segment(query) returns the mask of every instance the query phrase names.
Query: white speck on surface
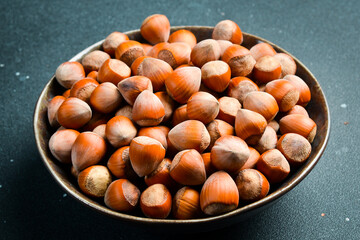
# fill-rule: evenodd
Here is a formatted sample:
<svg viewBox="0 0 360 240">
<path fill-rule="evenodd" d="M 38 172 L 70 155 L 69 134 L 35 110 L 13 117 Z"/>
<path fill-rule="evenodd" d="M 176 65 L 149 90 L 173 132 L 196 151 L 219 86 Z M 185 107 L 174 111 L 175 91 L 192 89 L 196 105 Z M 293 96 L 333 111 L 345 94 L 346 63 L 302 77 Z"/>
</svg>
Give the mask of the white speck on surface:
<svg viewBox="0 0 360 240">
<path fill-rule="evenodd" d="M 2 188 L 2 185 L 0 183 L 0 188 Z"/>
<path fill-rule="evenodd" d="M 14 89 L 13 92 L 16 92 L 16 89 Z"/>
<path fill-rule="evenodd" d="M 16 72 L 15 74 L 16 76 L 20 76 L 20 72 Z"/>
<path fill-rule="evenodd" d="M 345 222 L 346 220 L 347 222 L 351 220 L 349 218 L 345 218 Z"/>
<path fill-rule="evenodd" d="M 14 159 L 10 159 L 10 162 L 14 162 Z"/>
<path fill-rule="evenodd" d="M 5 67 L 5 64 L 0 64 L 1 69 L 2 68 Z"/>
<path fill-rule="evenodd" d="M 349 148 L 345 146 L 344 145 L 341 149 L 341 151 L 345 153 L 349 151 Z"/>
<path fill-rule="evenodd" d="M 226 14 L 223 12 L 221 12 L 220 15 L 223 16 Z"/>
<path fill-rule="evenodd" d="M 339 106 L 342 108 L 346 108 L 347 106 L 348 105 L 344 103 Z"/>
<path fill-rule="evenodd" d="M 67 194 L 65 192 L 63 195 L 63 198 L 67 197 Z"/>
<path fill-rule="evenodd" d="M 26 79 L 29 79 L 31 77 L 27 76 L 26 75 Z"/>
<path fill-rule="evenodd" d="M 277 31 L 281 34 L 282 32 L 282 30 Z"/>
</svg>

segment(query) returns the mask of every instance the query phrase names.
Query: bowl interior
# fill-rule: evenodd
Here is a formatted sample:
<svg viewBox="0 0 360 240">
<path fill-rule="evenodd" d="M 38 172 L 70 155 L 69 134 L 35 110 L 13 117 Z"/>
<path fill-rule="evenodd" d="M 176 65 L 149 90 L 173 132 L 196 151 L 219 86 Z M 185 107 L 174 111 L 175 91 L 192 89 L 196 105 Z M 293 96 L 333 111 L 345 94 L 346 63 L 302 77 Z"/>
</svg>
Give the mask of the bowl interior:
<svg viewBox="0 0 360 240">
<path fill-rule="evenodd" d="M 312 151 L 310 156 L 304 165 L 291 173 L 287 180 L 280 185 L 265 198 L 253 203 L 239 208 L 229 213 L 217 216 L 191 220 L 153 219 L 125 214 L 113 211 L 103 205 L 102 200 L 96 201 L 88 197 L 79 191 L 76 183 L 70 173 L 69 167 L 62 164 L 52 157 L 48 147 L 48 142 L 54 131 L 47 122 L 47 107 L 48 103 L 54 96 L 62 94 L 65 89 L 58 84 L 54 76 L 49 81 L 43 90 L 38 100 L 34 114 L 34 129 L 37 147 L 45 165 L 58 183 L 67 193 L 84 204 L 100 212 L 124 221 L 131 222 L 153 225 L 161 225 L 192 226 L 205 224 L 220 227 L 236 220 L 242 220 L 268 206 L 280 197 L 296 186 L 313 168 L 321 156 L 326 146 L 329 135 L 330 123 L 328 107 L 324 94 L 319 84 L 311 72 L 297 59 L 285 50 L 266 40 L 250 34 L 244 33 L 244 41 L 242 45 L 248 48 L 260 42 L 266 42 L 272 45 L 277 52 L 283 52 L 292 56 L 297 64 L 297 75 L 303 79 L 308 85 L 311 91 L 312 99 L 307 107 L 310 117 L 317 123 L 317 135 L 312 144 Z M 181 29 L 186 29 L 192 31 L 199 41 L 209 38 L 211 38 L 213 27 L 191 26 L 171 27 L 171 32 Z M 96 49 L 101 49 L 102 40 L 87 48 L 73 57 L 70 61 L 80 61 L 84 55 Z M 130 39 L 136 40 L 142 42 L 146 42 L 142 37 L 139 30 L 126 32 Z"/>
</svg>

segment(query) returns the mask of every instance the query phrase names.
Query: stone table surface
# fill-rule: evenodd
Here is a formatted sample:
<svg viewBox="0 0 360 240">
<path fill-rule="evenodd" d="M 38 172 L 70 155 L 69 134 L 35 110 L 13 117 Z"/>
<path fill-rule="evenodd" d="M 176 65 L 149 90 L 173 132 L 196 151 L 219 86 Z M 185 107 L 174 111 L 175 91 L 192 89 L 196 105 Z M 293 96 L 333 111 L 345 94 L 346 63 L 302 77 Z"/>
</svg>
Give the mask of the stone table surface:
<svg viewBox="0 0 360 240">
<path fill-rule="evenodd" d="M 54 180 L 44 166 L 35 145 L 32 117 L 36 101 L 42 89 L 60 64 L 91 44 L 104 38 L 113 31 L 126 31 L 139 28 L 144 18 L 157 12 L 167 15 L 172 25 L 202 25 L 213 26 L 222 19 L 230 19 L 238 23 L 243 31 L 260 36 L 277 44 L 293 54 L 309 68 L 321 84 L 329 103 L 331 115 L 331 135 L 326 151 L 312 172 L 295 188 L 274 205 L 257 215 L 241 223 L 221 230 L 190 235 L 197 238 L 240 239 L 360 239 L 360 190 L 359 125 L 360 113 L 355 108 L 360 102 L 359 88 L 360 78 L 359 68 L 360 64 L 360 1 L 353 0 L 343 1 L 237 1 L 233 0 L 213 1 L 40 1 L 1 0 L 0 5 L 0 48 L 0 100 L 0 239 L 90 239 L 94 238 L 139 239 L 183 239 L 191 236 L 179 234 L 173 235 L 157 233 L 124 226 L 119 221 L 102 215 L 82 205 L 67 195 Z"/>
</svg>

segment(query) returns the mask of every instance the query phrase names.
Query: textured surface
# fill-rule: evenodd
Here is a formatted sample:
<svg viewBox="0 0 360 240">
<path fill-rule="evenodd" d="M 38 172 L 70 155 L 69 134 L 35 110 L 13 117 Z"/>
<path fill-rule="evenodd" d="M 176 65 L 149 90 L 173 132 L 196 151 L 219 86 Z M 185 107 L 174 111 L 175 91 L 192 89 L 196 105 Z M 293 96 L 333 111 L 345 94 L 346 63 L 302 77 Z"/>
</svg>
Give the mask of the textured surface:
<svg viewBox="0 0 360 240">
<path fill-rule="evenodd" d="M 360 216 L 359 163 L 357 140 L 360 112 L 354 108 L 359 102 L 358 84 L 360 80 L 357 69 L 360 64 L 359 51 L 360 4 L 356 1 L 259 1 L 182 1 L 178 3 L 167 1 L 152 2 L 116 1 L 4 1 L 0 3 L 1 34 L 0 71 L 1 80 L 0 135 L 0 226 L 1 238 L 8 239 L 41 238 L 93 238 L 98 237 L 127 239 L 132 238 L 143 239 L 151 237 L 179 239 L 185 236 L 167 236 L 128 227 L 115 220 L 99 214 L 67 196 L 51 177 L 44 166 L 36 149 L 32 127 L 32 116 L 34 107 L 41 90 L 59 65 L 81 50 L 115 30 L 126 31 L 139 28 L 143 19 L 152 13 L 162 13 L 167 15 L 172 25 L 214 25 L 222 19 L 231 19 L 238 23 L 243 31 L 254 34 L 269 40 L 289 51 L 307 66 L 318 79 L 328 99 L 332 120 L 332 131 L 328 147 L 319 163 L 305 180 L 273 206 L 256 216 L 236 226 L 205 234 L 195 234 L 196 238 L 205 235 L 224 238 L 241 237 L 251 239 L 290 239 L 359 239 Z"/>
</svg>

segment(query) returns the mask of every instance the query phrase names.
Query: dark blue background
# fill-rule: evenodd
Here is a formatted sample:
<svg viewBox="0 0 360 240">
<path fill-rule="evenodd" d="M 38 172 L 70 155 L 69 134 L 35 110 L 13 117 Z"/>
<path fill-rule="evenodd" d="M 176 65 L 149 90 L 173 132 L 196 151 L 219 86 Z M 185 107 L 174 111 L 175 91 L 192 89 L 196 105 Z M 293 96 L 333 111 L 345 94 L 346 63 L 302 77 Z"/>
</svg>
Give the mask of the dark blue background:
<svg viewBox="0 0 360 240">
<path fill-rule="evenodd" d="M 180 239 L 189 236 L 155 234 L 136 228 L 126 228 L 120 222 L 97 213 L 64 194 L 45 168 L 36 149 L 32 127 L 32 115 L 36 101 L 42 89 L 59 65 L 86 47 L 104 38 L 113 31 L 126 31 L 139 28 L 144 18 L 150 14 L 162 13 L 167 15 L 172 25 L 204 25 L 213 26 L 222 19 L 230 19 L 238 23 L 243 31 L 260 36 L 271 41 L 292 53 L 310 69 L 321 84 L 330 106 L 332 130 L 329 144 L 319 163 L 306 179 L 277 203 L 260 214 L 242 223 L 219 231 L 193 235 L 199 237 L 255 239 L 359 239 L 360 218 L 359 135 L 359 115 L 360 19 L 360 2 L 355 0 L 341 1 L 184 1 L 88 1 L 84 0 L 62 1 L 33 1 L 1 0 L 0 5 L 0 143 L 0 239 L 75 239 L 108 238 L 127 239 L 131 238 L 142 239 L 150 237 Z"/>
</svg>

